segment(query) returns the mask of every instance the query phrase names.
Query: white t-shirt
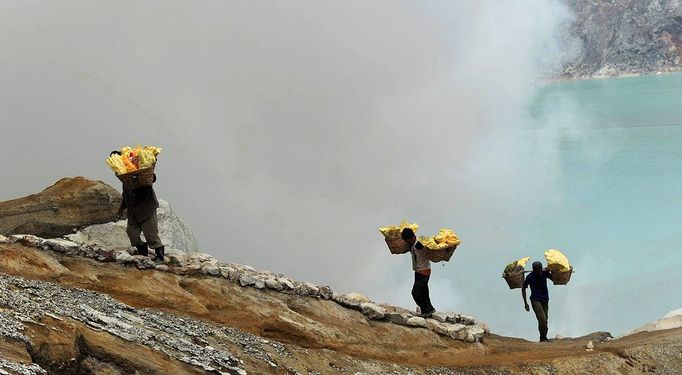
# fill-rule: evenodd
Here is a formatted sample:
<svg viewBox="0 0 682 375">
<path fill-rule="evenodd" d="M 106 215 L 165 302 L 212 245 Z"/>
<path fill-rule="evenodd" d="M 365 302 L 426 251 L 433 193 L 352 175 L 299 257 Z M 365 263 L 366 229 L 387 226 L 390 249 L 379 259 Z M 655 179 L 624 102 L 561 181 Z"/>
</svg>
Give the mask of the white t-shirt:
<svg viewBox="0 0 682 375">
<path fill-rule="evenodd" d="M 416 246 L 419 242 L 418 240 L 411 246 L 410 250 L 412 257 L 412 266 L 414 271 L 420 271 L 427 270 L 431 269 L 430 262 L 427 256 L 426 251 L 430 251 L 425 247 L 421 249 L 417 249 Z"/>
</svg>

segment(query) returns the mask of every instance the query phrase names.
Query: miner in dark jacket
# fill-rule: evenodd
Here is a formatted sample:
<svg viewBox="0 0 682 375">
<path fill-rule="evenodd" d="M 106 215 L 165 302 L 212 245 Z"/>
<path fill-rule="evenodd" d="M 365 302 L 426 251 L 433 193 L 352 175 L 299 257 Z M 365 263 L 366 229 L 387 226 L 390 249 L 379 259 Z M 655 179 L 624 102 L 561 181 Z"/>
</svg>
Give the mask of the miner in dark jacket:
<svg viewBox="0 0 682 375">
<path fill-rule="evenodd" d="M 147 186 L 129 190 L 124 183 L 121 205 L 117 214 L 121 217 L 127 208 L 127 233 L 132 246 L 136 247 L 140 255 L 148 255 L 148 248 L 155 249 L 155 261 L 158 263 L 163 263 L 165 250 L 158 233 L 157 209 L 159 205 L 156 195 L 152 186 Z M 142 241 L 140 235 L 143 232 L 147 242 Z M 154 175 L 154 183 L 156 180 L 156 175 Z"/>
<path fill-rule="evenodd" d="M 531 292 L 530 298 L 532 307 L 538 322 L 538 328 L 540 335 L 540 342 L 548 341 L 547 335 L 548 331 L 549 294 L 547 284 L 547 280 L 554 280 L 551 274 L 548 270 L 543 270 L 542 262 L 534 262 L 532 265 L 533 271 L 526 277 L 523 285 L 522 294 L 525 310 L 529 312 L 530 308 L 527 299 L 526 289 L 530 286 Z"/>
</svg>

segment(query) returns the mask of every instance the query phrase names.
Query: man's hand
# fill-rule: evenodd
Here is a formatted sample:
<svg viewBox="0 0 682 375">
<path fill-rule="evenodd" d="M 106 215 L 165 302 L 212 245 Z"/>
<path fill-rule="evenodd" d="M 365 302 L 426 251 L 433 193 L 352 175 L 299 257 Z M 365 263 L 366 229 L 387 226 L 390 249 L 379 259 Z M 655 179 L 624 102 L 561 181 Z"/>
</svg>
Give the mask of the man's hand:
<svg viewBox="0 0 682 375">
<path fill-rule="evenodd" d="M 119 220 L 124 218 L 124 213 L 125 209 L 121 208 L 123 209 L 119 209 L 117 213 L 117 217 Z"/>
<path fill-rule="evenodd" d="M 526 303 L 525 302 L 525 306 L 524 306 L 526 311 L 530 311 L 530 308 L 528 304 Z"/>
</svg>

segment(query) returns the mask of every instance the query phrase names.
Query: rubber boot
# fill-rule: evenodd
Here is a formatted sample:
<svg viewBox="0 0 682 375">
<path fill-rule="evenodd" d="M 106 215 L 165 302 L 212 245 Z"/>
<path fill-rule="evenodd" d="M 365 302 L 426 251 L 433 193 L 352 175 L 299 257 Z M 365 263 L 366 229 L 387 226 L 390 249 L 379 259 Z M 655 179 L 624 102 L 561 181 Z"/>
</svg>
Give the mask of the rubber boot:
<svg viewBox="0 0 682 375">
<path fill-rule="evenodd" d="M 165 249 L 164 245 L 160 247 L 155 249 L 155 251 L 156 255 L 154 260 L 155 262 L 160 264 L 164 263 Z"/>
<path fill-rule="evenodd" d="M 138 251 L 138 255 L 148 256 L 148 247 L 146 242 L 145 242 L 141 244 L 136 246 L 136 247 Z"/>
</svg>

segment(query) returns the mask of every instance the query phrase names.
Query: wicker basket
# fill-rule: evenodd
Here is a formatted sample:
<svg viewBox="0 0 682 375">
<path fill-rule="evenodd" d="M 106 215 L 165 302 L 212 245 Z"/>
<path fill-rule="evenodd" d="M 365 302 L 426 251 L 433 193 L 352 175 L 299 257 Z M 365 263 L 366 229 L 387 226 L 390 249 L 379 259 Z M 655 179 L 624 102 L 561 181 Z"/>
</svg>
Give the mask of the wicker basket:
<svg viewBox="0 0 682 375">
<path fill-rule="evenodd" d="M 154 175 L 155 165 L 151 165 L 153 166 L 147 168 L 141 169 L 123 174 L 117 176 L 123 184 L 125 189 L 130 190 L 136 189 L 140 187 L 152 186 L 154 179 Z"/>
<path fill-rule="evenodd" d="M 453 254 L 457 246 L 453 246 L 448 248 L 437 250 L 429 250 L 426 252 L 428 257 L 430 261 L 435 262 L 445 261 L 449 261 Z"/>
<path fill-rule="evenodd" d="M 394 254 L 403 254 L 409 252 L 410 247 L 399 235 L 394 237 L 386 237 L 385 240 L 391 253 Z"/>
<path fill-rule="evenodd" d="M 509 273 L 505 273 L 503 277 L 507 283 L 510 289 L 513 289 L 522 288 L 525 279 L 524 276 L 524 271 L 522 270 L 520 271 Z"/>
<path fill-rule="evenodd" d="M 553 284 L 556 285 L 566 285 L 570 280 L 571 276 L 573 272 L 573 268 L 571 267 L 568 271 L 552 272 Z"/>
</svg>

